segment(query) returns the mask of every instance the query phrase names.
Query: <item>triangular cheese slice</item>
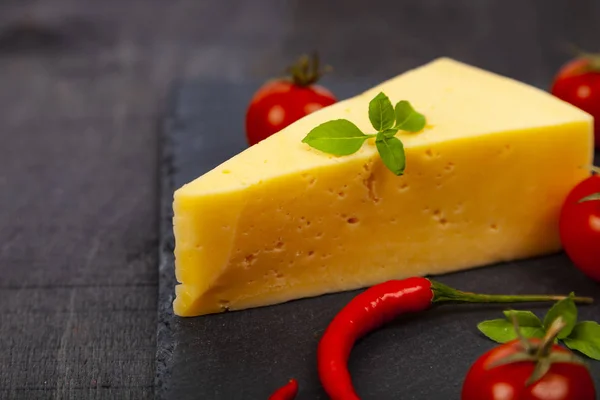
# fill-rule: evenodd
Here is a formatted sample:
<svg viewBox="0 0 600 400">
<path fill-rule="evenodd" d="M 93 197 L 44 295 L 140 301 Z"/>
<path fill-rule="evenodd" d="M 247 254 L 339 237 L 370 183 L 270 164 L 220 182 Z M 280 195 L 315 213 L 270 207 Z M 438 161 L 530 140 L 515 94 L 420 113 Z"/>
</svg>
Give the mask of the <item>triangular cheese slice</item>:
<svg viewBox="0 0 600 400">
<path fill-rule="evenodd" d="M 351 99 L 345 100 L 309 115 L 177 190 L 174 197 L 174 221 L 177 288 L 174 310 L 177 315 L 190 316 L 269 305 L 310 296 L 365 287 L 387 280 L 461 270 L 558 251 L 560 246 L 557 222 L 562 201 L 574 184 L 588 176 L 593 157 L 593 117 L 537 88 L 443 57 L 395 77 Z M 426 116 L 428 124 L 421 133 L 398 133 L 406 149 L 407 164 L 404 176 L 396 176 L 384 167 L 373 143 L 367 141 L 358 153 L 338 158 L 315 150 L 300 141 L 314 126 L 333 119 L 347 118 L 366 132 L 372 132 L 367 113 L 369 101 L 382 90 L 394 103 L 405 99 Z"/>
</svg>

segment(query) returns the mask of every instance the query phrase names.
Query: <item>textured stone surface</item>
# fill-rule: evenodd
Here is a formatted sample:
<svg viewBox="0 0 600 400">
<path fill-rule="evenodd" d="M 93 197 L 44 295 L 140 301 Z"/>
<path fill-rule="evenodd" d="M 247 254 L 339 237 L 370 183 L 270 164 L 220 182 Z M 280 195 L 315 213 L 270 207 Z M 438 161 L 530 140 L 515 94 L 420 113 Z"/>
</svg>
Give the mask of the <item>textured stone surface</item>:
<svg viewBox="0 0 600 400">
<path fill-rule="evenodd" d="M 213 81 L 190 82 L 181 86 L 174 98 L 172 111 L 166 121 L 163 145 L 163 195 L 162 210 L 159 323 L 157 370 L 158 396 L 167 399 L 261 399 L 292 377 L 298 378 L 301 387 L 298 399 L 326 399 L 318 380 L 316 369 L 316 350 L 320 336 L 337 311 L 360 291 L 341 293 L 294 301 L 273 306 L 192 318 L 175 318 L 172 313 L 173 285 L 172 189 L 180 186 L 235 154 L 246 146 L 240 129 L 219 130 L 220 121 L 228 120 L 230 126 L 239 127 L 243 122 L 243 114 L 228 118 L 229 110 L 242 108 L 258 83 L 233 84 Z M 462 381 L 471 363 L 494 344 L 478 332 L 476 326 L 483 320 L 501 318 L 504 305 L 452 306 L 447 305 L 419 315 L 402 317 L 360 341 L 354 350 L 349 365 L 359 394 L 366 399 L 395 399 L 402 393 L 401 399 L 459 399 Z M 495 293 L 566 293 L 573 291 L 581 295 L 595 295 L 600 287 L 573 268 L 565 256 L 560 254 L 525 261 L 513 262 L 437 277 L 442 282 L 467 291 Z M 344 84 L 331 82 L 329 87 L 341 97 L 348 97 L 370 86 L 365 81 Z M 580 308 L 580 319 L 600 319 L 600 304 Z M 542 316 L 550 305 L 523 305 L 520 309 L 532 309 Z M 594 376 L 600 376 L 600 362 L 592 365 Z"/>
</svg>

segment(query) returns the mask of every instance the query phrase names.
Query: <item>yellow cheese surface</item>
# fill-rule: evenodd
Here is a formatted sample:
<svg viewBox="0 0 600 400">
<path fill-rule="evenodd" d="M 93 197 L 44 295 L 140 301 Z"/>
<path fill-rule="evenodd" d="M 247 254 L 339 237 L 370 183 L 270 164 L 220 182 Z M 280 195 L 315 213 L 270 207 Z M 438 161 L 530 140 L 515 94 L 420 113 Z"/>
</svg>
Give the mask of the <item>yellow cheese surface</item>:
<svg viewBox="0 0 600 400">
<path fill-rule="evenodd" d="M 593 157 L 592 117 L 536 88 L 443 57 L 392 79 L 354 98 L 340 102 L 305 117 L 262 142 L 246 150 L 176 191 L 174 198 L 174 221 L 177 288 L 173 311 L 179 316 L 191 316 L 274 304 L 294 299 L 369 286 L 386 280 L 450 272 L 503 261 L 526 258 L 560 250 L 557 222 L 561 203 L 574 184 L 588 176 Z M 329 156 L 300 142 L 313 127 L 332 119 L 347 118 L 367 133 L 373 132 L 367 113 L 369 101 L 382 90 L 394 102 L 407 100 L 427 118 L 427 127 L 420 133 L 398 133 L 405 146 L 407 164 L 404 176 L 395 176 L 383 166 L 373 142 L 367 141 L 358 153 L 342 157 Z"/>
</svg>

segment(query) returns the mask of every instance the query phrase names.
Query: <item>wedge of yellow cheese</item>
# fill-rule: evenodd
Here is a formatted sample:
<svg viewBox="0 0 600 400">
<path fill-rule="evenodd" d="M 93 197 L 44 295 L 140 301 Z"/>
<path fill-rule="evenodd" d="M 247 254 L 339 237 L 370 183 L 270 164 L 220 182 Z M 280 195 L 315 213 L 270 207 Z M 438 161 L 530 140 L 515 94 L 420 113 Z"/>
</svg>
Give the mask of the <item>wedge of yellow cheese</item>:
<svg viewBox="0 0 600 400">
<path fill-rule="evenodd" d="M 586 168 L 593 160 L 592 117 L 538 89 L 447 58 L 441 58 L 396 77 L 364 93 L 311 114 L 264 141 L 248 149 L 174 192 L 174 223 L 177 288 L 173 311 L 182 317 L 263 306 L 316 295 L 365 287 L 387 280 L 427 274 L 439 274 L 560 251 L 557 221 L 562 200 L 573 185 L 590 174 Z M 300 142 L 312 128 L 331 119 L 347 118 L 366 132 L 372 132 L 367 113 L 369 101 L 382 90 L 394 102 L 407 100 L 427 118 L 428 124 L 421 133 L 398 133 L 405 146 L 407 162 L 405 175 L 398 177 L 384 167 L 373 143 L 368 141 L 357 154 L 341 157 L 327 155 Z"/>
</svg>

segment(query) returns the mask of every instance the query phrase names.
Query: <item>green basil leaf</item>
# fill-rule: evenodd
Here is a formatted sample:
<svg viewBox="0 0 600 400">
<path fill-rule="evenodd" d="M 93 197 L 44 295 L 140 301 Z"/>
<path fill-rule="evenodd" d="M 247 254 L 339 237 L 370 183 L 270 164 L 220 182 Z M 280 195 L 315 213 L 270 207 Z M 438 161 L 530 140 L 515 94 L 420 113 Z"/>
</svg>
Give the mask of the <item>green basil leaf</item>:
<svg viewBox="0 0 600 400">
<path fill-rule="evenodd" d="M 566 325 L 559 333 L 557 336 L 558 339 L 564 339 L 571 333 L 577 321 L 577 309 L 573 300 L 574 293 L 572 293 L 566 298 L 559 301 L 553 305 L 545 316 L 543 324 L 546 331 L 557 317 L 562 317 Z"/>
<path fill-rule="evenodd" d="M 417 132 L 423 129 L 426 124 L 426 120 L 423 114 L 416 111 L 408 101 L 403 100 L 397 103 L 395 107 L 395 113 L 396 123 L 395 127 L 402 130 L 410 132 Z"/>
<path fill-rule="evenodd" d="M 496 319 L 481 322 L 477 326 L 480 331 L 486 336 L 492 340 L 499 343 L 505 343 L 516 338 L 517 336 L 511 323 L 504 319 Z"/>
<path fill-rule="evenodd" d="M 366 139 L 370 137 L 361 132 L 359 128 L 351 122 L 344 119 L 339 119 L 326 122 L 312 129 L 302 141 L 312 147 L 321 151 L 338 156 L 348 155 L 357 152 L 361 147 Z"/>
<path fill-rule="evenodd" d="M 478 324 L 478 329 L 486 336 L 492 340 L 499 343 L 505 343 L 515 339 L 517 339 L 517 334 L 512 323 L 504 319 L 496 319 L 492 320 L 484 321 Z M 527 338 L 543 338 L 545 333 L 542 327 L 521 327 L 520 331 L 523 336 Z"/>
<path fill-rule="evenodd" d="M 383 131 L 392 127 L 394 123 L 395 116 L 393 106 L 390 100 L 385 94 L 381 92 L 369 102 L 369 118 L 374 128 L 378 131 Z"/>
<path fill-rule="evenodd" d="M 542 322 L 533 312 L 529 311 L 512 310 L 503 311 L 505 316 L 507 320 L 512 323 L 512 316 L 516 317 L 519 327 L 538 327 L 543 328 Z"/>
<path fill-rule="evenodd" d="M 404 148 L 402 143 L 397 137 L 386 137 L 383 133 L 377 134 L 376 146 L 383 162 L 389 170 L 390 169 L 395 175 L 402 175 L 404 171 L 406 164 Z"/>
<path fill-rule="evenodd" d="M 398 130 L 399 129 L 391 128 L 381 132 L 386 138 L 393 137 L 397 134 Z"/>
<path fill-rule="evenodd" d="M 589 195 L 579 200 L 578 203 L 581 203 L 591 201 L 596 201 L 600 200 L 600 193 L 595 193 L 590 195 Z"/>
<path fill-rule="evenodd" d="M 522 327 L 521 326 L 520 331 L 523 336 L 527 338 L 542 338 L 545 336 L 545 332 L 543 328 L 541 327 Z"/>
<path fill-rule="evenodd" d="M 592 321 L 584 321 L 575 325 L 569 336 L 563 339 L 563 343 L 570 348 L 578 351 L 595 360 L 600 360 L 600 324 Z"/>
</svg>

